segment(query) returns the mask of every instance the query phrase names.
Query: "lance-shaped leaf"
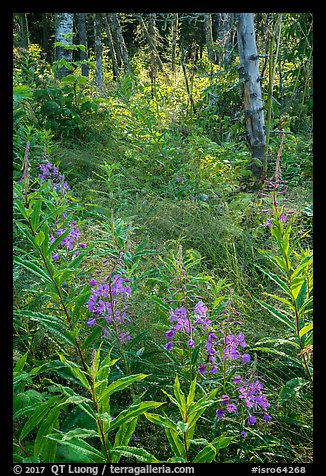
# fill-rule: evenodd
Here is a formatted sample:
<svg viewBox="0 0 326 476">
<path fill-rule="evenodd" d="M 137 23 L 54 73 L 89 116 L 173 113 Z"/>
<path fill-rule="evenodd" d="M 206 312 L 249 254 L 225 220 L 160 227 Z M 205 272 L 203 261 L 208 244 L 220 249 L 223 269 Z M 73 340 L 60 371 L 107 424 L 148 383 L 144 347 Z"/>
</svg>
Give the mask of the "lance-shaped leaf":
<svg viewBox="0 0 326 476">
<path fill-rule="evenodd" d="M 51 285 L 53 284 L 51 279 L 49 275 L 38 266 L 35 264 L 25 259 L 20 258 L 16 256 L 13 259 L 14 262 L 22 266 L 38 277 L 43 281 Z"/>
<path fill-rule="evenodd" d="M 114 448 L 119 447 L 124 447 L 128 446 L 128 444 L 131 438 L 134 433 L 137 423 L 138 418 L 137 417 L 122 425 L 121 426 L 117 433 L 115 437 L 114 446 Z M 115 463 L 119 462 L 120 458 L 121 455 L 113 454 L 111 458 L 111 463 Z"/>
<path fill-rule="evenodd" d="M 99 395 L 99 403 L 103 398 L 107 398 L 114 393 L 122 390 L 133 384 L 134 382 L 139 381 L 149 376 L 145 374 L 136 374 L 129 376 L 123 377 L 113 382 L 103 391 L 101 395 Z"/>
<path fill-rule="evenodd" d="M 50 439 L 67 446 L 79 453 L 82 462 L 93 463 L 102 463 L 107 461 L 105 455 L 82 439 L 78 438 L 64 439 L 65 433 L 58 432 L 47 436 Z"/>
<path fill-rule="evenodd" d="M 157 408 L 165 403 L 163 402 L 146 401 L 138 403 L 132 405 L 125 410 L 120 413 L 112 422 L 110 427 L 110 431 L 119 428 L 123 424 L 128 422 L 140 415 L 153 408 Z"/>
<path fill-rule="evenodd" d="M 110 450 L 110 454 L 115 454 L 121 456 L 129 457 L 132 458 L 136 458 L 138 462 L 155 463 L 159 463 L 160 461 L 154 456 L 145 450 L 141 448 L 132 447 L 124 446 L 118 446 Z"/>
<path fill-rule="evenodd" d="M 20 435 L 19 439 L 22 440 L 28 436 L 34 429 L 46 416 L 52 407 L 56 404 L 61 400 L 61 396 L 54 396 L 45 402 L 37 405 L 34 412 L 30 414 L 28 420 L 23 427 Z"/>
</svg>

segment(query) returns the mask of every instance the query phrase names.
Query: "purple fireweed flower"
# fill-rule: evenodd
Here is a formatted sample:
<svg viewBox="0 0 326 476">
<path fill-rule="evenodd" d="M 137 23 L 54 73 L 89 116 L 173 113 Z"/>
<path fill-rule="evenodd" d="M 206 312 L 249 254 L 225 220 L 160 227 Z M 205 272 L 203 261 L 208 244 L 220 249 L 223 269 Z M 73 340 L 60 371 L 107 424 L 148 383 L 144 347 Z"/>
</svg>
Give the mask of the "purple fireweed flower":
<svg viewBox="0 0 326 476">
<path fill-rule="evenodd" d="M 228 395 L 222 395 L 221 398 L 221 403 L 223 404 L 227 404 L 229 402 L 230 398 Z"/>
<path fill-rule="evenodd" d="M 119 339 L 120 343 L 124 343 L 128 342 L 131 338 L 131 336 L 126 334 L 126 333 L 123 332 L 119 334 Z"/>
<path fill-rule="evenodd" d="M 81 243 L 77 245 L 79 246 L 79 247 L 83 249 L 84 249 L 88 246 L 85 244 Z"/>
<path fill-rule="evenodd" d="M 173 346 L 173 342 L 170 341 L 165 344 L 165 348 L 169 351 L 171 350 Z"/>
<path fill-rule="evenodd" d="M 203 364 L 201 365 L 199 365 L 198 370 L 202 376 L 206 371 L 206 368 L 207 366 Z"/>
<path fill-rule="evenodd" d="M 255 424 L 256 423 L 256 419 L 253 415 L 249 415 L 247 422 L 249 426 L 251 426 Z"/>
<path fill-rule="evenodd" d="M 52 259 L 55 261 L 57 261 L 59 258 L 59 254 L 57 253 L 55 253 L 51 255 Z"/>
<path fill-rule="evenodd" d="M 172 329 L 168 331 L 165 334 L 167 339 L 173 339 L 174 335 L 175 337 L 176 331 L 175 329 Z"/>
<path fill-rule="evenodd" d="M 194 348 L 195 344 L 193 339 L 189 339 L 187 343 L 188 346 L 192 348 Z"/>
<path fill-rule="evenodd" d="M 224 416 L 225 412 L 225 410 L 223 409 L 219 409 L 217 410 L 216 411 L 216 415 L 220 418 L 222 418 Z"/>
<path fill-rule="evenodd" d="M 280 219 L 285 225 L 289 219 L 290 218 L 286 215 L 282 214 L 280 215 Z"/>
<path fill-rule="evenodd" d="M 245 363 L 249 363 L 250 361 L 250 355 L 248 354 L 243 354 L 242 357 L 241 356 L 243 362 Z"/>
<path fill-rule="evenodd" d="M 231 403 L 232 404 L 227 404 L 226 406 L 226 410 L 231 413 L 237 413 L 238 411 L 238 409 L 236 405 Z"/>
<path fill-rule="evenodd" d="M 96 318 L 96 324 L 104 330 L 104 338 L 109 335 L 105 327 L 99 324 L 97 320 L 104 320 L 106 325 L 110 325 L 114 322 L 115 331 L 119 331 L 117 336 L 121 344 L 124 344 L 130 340 L 131 336 L 125 332 L 121 327 L 129 320 L 126 313 L 129 305 L 128 301 L 131 291 L 130 286 L 124 287 L 124 283 L 130 281 L 117 274 L 112 277 L 109 275 L 106 279 L 110 282 L 99 283 L 96 279 L 92 278 L 89 282 L 91 288 L 91 292 L 87 303 L 89 311 L 93 313 L 96 317 L 89 320 L 93 326 Z"/>
<path fill-rule="evenodd" d="M 87 325 L 92 326 L 96 323 L 96 318 L 91 318 L 87 321 Z"/>
<path fill-rule="evenodd" d="M 268 227 L 270 229 L 272 225 L 270 218 L 267 218 L 266 223 L 266 224 Z"/>
<path fill-rule="evenodd" d="M 215 374 L 218 372 L 216 364 L 215 366 L 214 364 L 210 370 L 210 373 Z"/>
<path fill-rule="evenodd" d="M 241 436 L 242 438 L 246 438 L 247 437 L 247 433 L 243 430 L 241 432 Z"/>
<path fill-rule="evenodd" d="M 206 313 L 208 309 L 202 301 L 199 301 L 196 305 L 194 310 L 195 314 L 201 317 L 206 317 Z"/>
<path fill-rule="evenodd" d="M 264 412 L 263 418 L 264 416 L 264 420 L 268 422 L 272 420 L 272 418 L 269 414 L 265 413 Z"/>
</svg>

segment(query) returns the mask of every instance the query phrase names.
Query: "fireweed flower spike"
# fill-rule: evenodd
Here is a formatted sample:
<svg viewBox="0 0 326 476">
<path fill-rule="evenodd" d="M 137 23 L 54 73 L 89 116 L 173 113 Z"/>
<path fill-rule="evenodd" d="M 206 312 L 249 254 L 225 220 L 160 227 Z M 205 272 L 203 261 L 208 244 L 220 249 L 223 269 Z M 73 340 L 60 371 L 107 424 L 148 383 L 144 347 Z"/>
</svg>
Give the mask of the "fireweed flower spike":
<svg viewBox="0 0 326 476">
<path fill-rule="evenodd" d="M 124 278 L 117 273 L 113 276 L 109 275 L 104 283 L 100 283 L 93 278 L 90 280 L 91 292 L 87 305 L 89 311 L 96 317 L 92 317 L 87 321 L 87 325 L 92 326 L 97 325 L 103 329 L 104 333 L 103 337 L 106 338 L 110 335 L 108 331 L 113 329 L 121 345 L 131 340 L 131 336 L 125 332 L 123 328 L 129 320 L 126 312 L 129 305 L 129 301 L 131 290 L 128 279 Z M 104 321 L 104 326 L 102 325 Z"/>
</svg>

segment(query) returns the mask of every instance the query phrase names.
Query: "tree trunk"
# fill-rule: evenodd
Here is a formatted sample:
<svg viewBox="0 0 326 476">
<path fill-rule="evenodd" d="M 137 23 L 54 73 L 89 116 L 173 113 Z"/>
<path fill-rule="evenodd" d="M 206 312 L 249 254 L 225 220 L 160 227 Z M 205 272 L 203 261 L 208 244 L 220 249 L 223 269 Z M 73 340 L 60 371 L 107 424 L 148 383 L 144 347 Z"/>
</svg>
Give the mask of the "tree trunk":
<svg viewBox="0 0 326 476">
<path fill-rule="evenodd" d="M 160 71 L 163 71 L 163 64 L 153 42 L 150 34 L 142 17 L 141 14 L 136 14 L 136 16 L 138 20 L 142 30 L 147 40 L 150 50 L 155 52 L 155 56 L 156 62 Z"/>
<path fill-rule="evenodd" d="M 88 59 L 88 50 L 87 39 L 86 24 L 86 20 L 85 13 L 77 13 L 77 20 L 78 32 L 79 44 L 83 45 L 85 47 L 85 51 L 81 50 L 80 51 L 80 61 L 87 61 Z M 82 64 L 82 75 L 86 77 L 89 77 L 89 65 L 87 64 Z"/>
<path fill-rule="evenodd" d="M 55 37 L 55 41 L 63 43 L 64 45 L 71 46 L 73 43 L 73 13 L 55 13 L 55 31 L 56 29 Z M 62 59 L 68 62 L 72 61 L 72 50 L 66 49 L 62 46 L 56 46 L 55 55 L 56 62 Z M 71 73 L 70 69 L 65 66 L 61 66 L 60 68 L 56 70 L 56 75 L 59 79 Z"/>
<path fill-rule="evenodd" d="M 218 24 L 218 42 L 220 51 L 218 63 L 222 66 L 223 62 L 226 67 L 230 64 L 230 53 L 232 49 L 232 13 L 219 13 L 218 16 L 219 19 Z"/>
<path fill-rule="evenodd" d="M 103 16 L 105 28 L 106 29 L 107 39 L 111 57 L 112 63 L 113 77 L 115 81 L 119 80 L 119 67 L 116 55 L 112 34 L 108 20 L 107 15 L 108 14 L 104 14 Z"/>
<path fill-rule="evenodd" d="M 116 38 L 120 53 L 124 67 L 124 69 L 125 73 L 129 73 L 131 70 L 129 62 L 127 49 L 124 41 L 119 20 L 117 13 L 110 13 L 109 16 L 111 17 L 113 30 Z"/>
<path fill-rule="evenodd" d="M 178 35 L 178 13 L 173 13 L 172 26 L 172 53 L 171 57 L 172 61 L 171 60 L 172 71 L 175 76 L 176 72 L 176 51 Z"/>
<path fill-rule="evenodd" d="M 93 14 L 94 30 L 94 39 L 95 47 L 94 47 L 96 67 L 97 68 L 96 73 L 96 83 L 99 89 L 103 90 L 103 77 L 102 58 L 102 54 L 101 31 L 101 17 L 99 13 Z"/>
<path fill-rule="evenodd" d="M 152 100 L 154 97 L 155 84 L 156 74 L 156 60 L 155 62 L 156 56 L 155 52 L 156 50 L 156 31 L 155 22 L 156 14 L 154 13 L 150 13 L 149 16 L 149 33 L 151 37 L 152 41 L 153 48 L 150 48 L 150 70 L 151 90 L 151 94 Z"/>
<path fill-rule="evenodd" d="M 256 176 L 261 176 L 266 142 L 266 137 L 264 127 L 264 116 L 261 86 L 258 67 L 258 55 L 255 36 L 254 23 L 254 15 L 251 13 L 238 13 L 238 25 L 237 29 L 240 60 L 239 73 L 244 82 L 244 106 L 246 130 L 253 161 L 252 169 Z"/>
<path fill-rule="evenodd" d="M 107 16 L 108 21 L 111 34 L 114 48 L 118 66 L 119 70 L 122 66 L 122 61 L 121 54 L 119 46 L 114 23 L 112 17 L 112 13 L 108 13 Z"/>
<path fill-rule="evenodd" d="M 208 55 L 208 59 L 213 63 L 216 63 L 216 55 L 214 50 L 214 46 L 212 30 L 212 25 L 211 14 L 207 13 L 205 14 L 204 15 L 204 26 L 206 43 Z"/>
<path fill-rule="evenodd" d="M 49 35 L 48 22 L 47 15 L 46 13 L 42 13 L 42 46 L 44 51 L 45 51 L 46 57 L 46 61 L 51 64 L 51 53 L 49 47 Z"/>
<path fill-rule="evenodd" d="M 19 13 L 18 15 L 20 27 L 21 29 L 21 46 L 26 49 L 28 49 L 29 45 L 29 34 L 28 27 L 27 14 L 25 13 Z"/>
</svg>

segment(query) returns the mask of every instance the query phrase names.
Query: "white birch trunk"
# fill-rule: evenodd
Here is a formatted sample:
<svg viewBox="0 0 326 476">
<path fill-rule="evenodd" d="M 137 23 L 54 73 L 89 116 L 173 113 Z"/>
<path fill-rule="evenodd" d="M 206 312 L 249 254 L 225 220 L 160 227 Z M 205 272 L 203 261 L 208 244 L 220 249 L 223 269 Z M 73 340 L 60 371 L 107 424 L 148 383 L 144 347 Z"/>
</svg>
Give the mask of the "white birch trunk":
<svg viewBox="0 0 326 476">
<path fill-rule="evenodd" d="M 253 170 L 256 176 L 261 174 L 261 166 L 263 162 L 266 139 L 264 124 L 264 114 L 260 79 L 258 65 L 258 55 L 255 36 L 254 23 L 254 15 L 251 13 L 240 13 L 238 16 L 238 44 L 240 59 L 240 76 L 244 81 L 244 102 L 246 130 L 248 135 L 249 145 L 253 160 Z"/>
<path fill-rule="evenodd" d="M 56 25 L 55 41 L 63 43 L 64 45 L 71 46 L 73 43 L 73 13 L 56 13 L 55 21 Z M 72 50 L 65 49 L 64 46 L 57 46 L 55 56 L 57 61 L 63 59 L 69 62 L 72 60 Z M 62 77 L 68 75 L 70 72 L 70 70 L 64 66 L 57 71 L 57 76 Z"/>
</svg>

